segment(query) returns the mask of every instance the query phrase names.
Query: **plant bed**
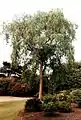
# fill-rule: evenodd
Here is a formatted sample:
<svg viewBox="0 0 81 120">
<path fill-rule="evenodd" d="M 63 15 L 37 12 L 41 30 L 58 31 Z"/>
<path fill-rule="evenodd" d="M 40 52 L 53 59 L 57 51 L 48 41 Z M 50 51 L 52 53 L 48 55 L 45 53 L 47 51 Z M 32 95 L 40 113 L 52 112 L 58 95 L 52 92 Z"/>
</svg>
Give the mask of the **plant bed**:
<svg viewBox="0 0 81 120">
<path fill-rule="evenodd" d="M 21 120 L 81 120 L 81 109 L 79 108 L 73 108 L 74 110 L 75 111 L 70 113 L 66 113 L 62 112 L 64 113 L 56 112 L 57 113 L 53 116 L 44 116 L 44 113 L 42 112 L 37 112 L 23 113 L 25 114 L 21 115 L 21 118 L 24 118 Z"/>
<path fill-rule="evenodd" d="M 47 117 L 54 116 L 56 115 L 56 111 L 44 111 L 43 115 Z"/>
</svg>

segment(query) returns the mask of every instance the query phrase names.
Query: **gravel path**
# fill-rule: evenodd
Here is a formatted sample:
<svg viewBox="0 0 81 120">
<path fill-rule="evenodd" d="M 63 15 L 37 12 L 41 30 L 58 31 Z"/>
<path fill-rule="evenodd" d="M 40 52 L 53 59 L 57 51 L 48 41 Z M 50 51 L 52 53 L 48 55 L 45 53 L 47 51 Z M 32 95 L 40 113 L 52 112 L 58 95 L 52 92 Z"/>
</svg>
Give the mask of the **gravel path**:
<svg viewBox="0 0 81 120">
<path fill-rule="evenodd" d="M 0 96 L 0 102 L 5 102 L 12 101 L 16 101 L 23 100 L 32 99 L 32 97 L 27 98 L 29 97 L 25 98 L 27 97 L 17 97 L 5 96 Z"/>
</svg>

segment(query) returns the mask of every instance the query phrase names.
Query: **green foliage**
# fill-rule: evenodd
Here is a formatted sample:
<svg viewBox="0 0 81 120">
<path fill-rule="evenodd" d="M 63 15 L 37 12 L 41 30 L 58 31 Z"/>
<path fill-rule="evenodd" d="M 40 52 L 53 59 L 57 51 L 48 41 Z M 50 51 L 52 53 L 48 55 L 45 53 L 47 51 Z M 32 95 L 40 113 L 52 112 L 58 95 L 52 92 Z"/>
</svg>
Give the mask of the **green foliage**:
<svg viewBox="0 0 81 120">
<path fill-rule="evenodd" d="M 52 74 L 51 73 L 50 78 L 48 82 L 48 88 L 50 93 L 54 93 L 54 91 L 60 91 L 68 88 L 68 84 L 67 83 L 68 79 L 66 75 L 67 75 L 67 67 L 66 66 L 62 64 L 58 65 L 54 64 L 56 65 L 54 66 Z"/>
<path fill-rule="evenodd" d="M 54 93 L 54 91 L 56 91 L 69 90 L 73 88 L 76 89 L 81 88 L 81 63 L 79 62 L 80 63 L 75 62 L 74 64 L 69 64 L 65 63 L 67 64 L 62 64 L 54 67 L 53 70 L 52 75 L 51 73 L 50 78 L 48 82 L 48 89 L 49 93 Z"/>
<path fill-rule="evenodd" d="M 23 82 L 25 82 L 30 86 L 31 92 L 32 94 L 36 94 L 38 92 L 39 86 L 39 76 L 37 76 L 35 72 L 27 69 L 23 69 L 22 76 L 22 78 L 21 78 Z"/>
<path fill-rule="evenodd" d="M 61 92 L 57 94 L 58 104 L 58 108 L 60 112 L 70 112 L 71 108 L 71 98 L 69 92 L 70 91 L 63 90 L 65 91 L 61 91 Z"/>
<path fill-rule="evenodd" d="M 76 102 L 75 103 L 79 105 L 77 106 L 81 108 L 81 89 L 75 89 L 71 91 L 70 94 L 72 101 L 72 102 Z"/>
<path fill-rule="evenodd" d="M 71 110 L 71 103 L 66 101 L 59 101 L 59 106 L 58 104 L 59 107 L 58 108 L 60 112 L 70 112 Z"/>
<path fill-rule="evenodd" d="M 20 18 L 18 18 L 9 23 L 4 25 L 4 30 L 3 30 L 5 34 L 8 33 L 9 35 L 10 36 L 5 38 L 9 38 L 10 37 L 13 48 L 12 57 L 12 65 L 14 68 L 18 68 L 18 64 L 19 66 L 22 62 L 24 65 L 24 66 L 22 74 L 22 81 L 27 82 L 31 87 L 36 85 L 36 88 L 38 88 L 38 80 L 39 80 L 36 76 L 37 70 L 41 76 L 45 74 L 51 70 L 53 71 L 53 73 L 50 81 L 48 81 L 48 91 L 49 93 L 53 93 L 54 91 L 59 89 L 62 90 L 66 88 L 65 85 L 67 86 L 66 81 L 64 84 L 64 78 L 66 78 L 66 72 L 65 74 L 63 73 L 64 69 L 63 69 L 61 73 L 61 69 L 60 67 L 58 71 L 54 71 L 54 69 L 61 65 L 62 58 L 65 58 L 66 62 L 70 64 L 72 64 L 74 61 L 74 49 L 72 43 L 74 41 L 75 37 L 76 29 L 76 25 L 72 24 L 69 20 L 66 19 L 62 11 L 60 10 L 51 10 L 53 11 L 45 12 L 37 12 L 36 14 L 32 15 L 25 15 Z M 31 71 L 30 76 L 29 78 L 27 72 L 27 71 Z M 42 77 L 40 77 L 40 81 L 42 81 Z M 39 71 L 39 65 L 41 66 Z M 60 88 L 60 83 L 62 83 L 61 86 Z M 54 73 L 56 76 L 54 78 Z M 60 82 L 61 78 L 63 80 Z M 39 85 L 42 87 L 42 84 Z M 37 80 L 34 82 L 32 81 Z M 56 78 L 55 82 L 54 80 Z M 42 89 L 43 88 L 39 89 L 42 90 Z M 38 92 L 41 93 L 43 92 Z M 28 70 L 27 68 L 28 66 Z M 28 80 L 27 78 L 28 76 Z M 50 89 L 51 87 L 51 91 Z"/>
<path fill-rule="evenodd" d="M 34 99 L 27 100 L 25 106 L 25 111 L 28 112 L 38 112 L 42 110 L 42 104 L 40 100 L 38 99 L 32 98 Z"/>
<path fill-rule="evenodd" d="M 58 105 L 57 98 L 56 94 L 52 95 L 53 94 L 48 94 L 44 96 L 43 99 L 43 104 L 42 104 L 44 111 L 44 115 L 48 116 L 49 115 L 50 116 L 56 113 L 57 109 L 58 109 Z"/>
<path fill-rule="evenodd" d="M 76 102 L 77 100 L 81 100 L 81 89 L 75 89 L 71 91 L 70 94 L 71 97 L 73 102 Z"/>
<path fill-rule="evenodd" d="M 53 94 L 46 94 L 43 98 L 44 103 L 47 104 L 49 102 L 53 102 L 57 101 L 57 95 L 55 94 L 51 95 Z"/>
<path fill-rule="evenodd" d="M 53 103 L 55 102 L 49 102 L 46 104 L 47 103 L 43 103 L 44 115 L 49 116 L 51 116 L 55 114 L 58 108 L 58 103 L 57 102 Z"/>
<path fill-rule="evenodd" d="M 74 52 L 73 48 L 72 43 L 75 38 L 75 34 L 76 26 L 66 19 L 65 18 L 63 12 L 59 10 L 53 10 L 49 12 L 37 12 L 37 14 L 31 15 L 33 16 L 29 15 L 22 16 L 22 17 L 12 21 L 11 23 L 5 25 L 4 28 L 4 33 L 9 33 L 9 37 L 10 36 L 13 48 L 12 57 L 12 63 L 15 67 L 22 62 L 27 61 L 32 59 L 33 60 L 32 64 L 30 61 L 30 67 L 31 69 L 35 67 L 39 65 L 40 61 L 42 60 L 44 72 L 47 68 L 48 67 L 53 70 L 55 64 L 59 64 L 59 60 L 61 62 L 62 57 L 65 57 L 66 61 L 71 62 L 73 62 L 74 58 L 73 57 Z M 36 71 L 39 70 L 38 67 L 36 69 Z M 29 59 L 28 57 L 29 55 Z"/>
<path fill-rule="evenodd" d="M 71 98 L 67 91 L 61 91 L 61 92 L 57 94 L 57 97 L 59 101 L 64 101 L 71 102 Z"/>
<path fill-rule="evenodd" d="M 47 111 L 49 115 L 49 111 L 51 115 L 53 111 L 54 112 L 58 111 L 63 112 L 70 112 L 71 108 L 70 105 L 71 107 L 71 99 L 70 95 L 67 94 L 67 91 L 63 91 L 63 92 L 56 94 L 53 95 L 49 94 L 45 95 L 43 99 L 43 107 L 46 113 Z"/>
</svg>

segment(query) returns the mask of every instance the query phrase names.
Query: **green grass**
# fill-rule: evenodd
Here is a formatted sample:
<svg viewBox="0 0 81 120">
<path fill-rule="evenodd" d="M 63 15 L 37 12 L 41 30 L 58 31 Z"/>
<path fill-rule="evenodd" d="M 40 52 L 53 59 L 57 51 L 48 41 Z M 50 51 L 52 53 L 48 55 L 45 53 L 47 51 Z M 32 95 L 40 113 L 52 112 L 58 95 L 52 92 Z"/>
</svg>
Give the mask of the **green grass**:
<svg viewBox="0 0 81 120">
<path fill-rule="evenodd" d="M 26 100 L 22 100 L 24 101 L 20 101 L 6 102 L 0 102 L 0 120 L 12 120 L 16 120 L 16 116 L 17 116 L 18 112 L 24 108 L 24 105 Z M 14 119 L 14 118 L 15 118 L 15 119 Z"/>
</svg>

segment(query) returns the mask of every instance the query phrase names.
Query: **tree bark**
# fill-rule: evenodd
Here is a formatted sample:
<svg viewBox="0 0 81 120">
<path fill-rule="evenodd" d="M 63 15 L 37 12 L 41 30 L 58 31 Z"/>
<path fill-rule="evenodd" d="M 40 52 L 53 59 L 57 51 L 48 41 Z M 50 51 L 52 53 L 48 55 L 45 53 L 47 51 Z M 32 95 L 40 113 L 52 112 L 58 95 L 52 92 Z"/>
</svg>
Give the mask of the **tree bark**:
<svg viewBox="0 0 81 120">
<path fill-rule="evenodd" d="M 39 99 L 42 100 L 43 94 L 43 74 L 42 67 L 43 69 L 42 61 L 40 61 L 40 78 L 39 91 Z"/>
</svg>

